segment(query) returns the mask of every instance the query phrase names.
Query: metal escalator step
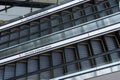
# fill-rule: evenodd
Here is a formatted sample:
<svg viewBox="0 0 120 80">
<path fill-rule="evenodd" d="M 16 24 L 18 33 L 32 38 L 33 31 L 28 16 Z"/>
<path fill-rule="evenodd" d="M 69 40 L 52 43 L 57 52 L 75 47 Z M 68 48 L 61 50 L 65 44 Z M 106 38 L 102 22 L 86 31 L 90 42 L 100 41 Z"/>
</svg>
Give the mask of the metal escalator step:
<svg viewBox="0 0 120 80">
<path fill-rule="evenodd" d="M 16 65 L 16 76 L 18 76 L 26 74 L 26 73 L 27 69 L 26 71 L 27 63 L 25 62 L 17 62 Z"/>
<path fill-rule="evenodd" d="M 108 1 L 110 5 L 110 6 L 114 6 L 118 3 L 117 2 L 116 0 L 108 0 Z"/>
<path fill-rule="evenodd" d="M 91 60 L 86 60 L 81 62 L 80 61 L 81 66 L 81 70 L 85 70 L 91 68 L 92 67 L 91 64 Z"/>
<path fill-rule="evenodd" d="M 117 46 L 117 41 L 116 41 L 114 36 L 106 36 L 104 37 L 105 41 L 108 51 L 112 50 L 117 49 L 118 45 Z M 110 56 L 113 62 L 114 61 L 115 61 L 119 59 L 120 57 L 119 53 L 115 52 L 117 53 L 110 54 Z"/>
<path fill-rule="evenodd" d="M 44 69 L 50 67 L 50 56 L 48 55 L 49 56 L 42 55 L 41 54 L 39 59 L 40 59 L 39 65 L 40 63 L 40 69 Z"/>
<path fill-rule="evenodd" d="M 105 11 L 103 11 L 102 10 L 106 9 L 105 8 L 104 4 L 102 3 L 101 3 L 96 6 L 98 11 L 101 11 L 103 12 L 101 12 L 99 14 L 100 17 L 106 16 L 107 14 L 107 12 Z"/>
<path fill-rule="evenodd" d="M 103 48 L 101 42 L 102 41 L 94 40 L 89 41 L 91 42 L 92 50 L 94 54 L 96 54 L 103 53 Z"/>
<path fill-rule="evenodd" d="M 84 58 L 89 57 L 89 50 L 87 45 L 83 44 L 79 44 L 77 45 L 78 51 L 78 52 L 80 59 Z"/>
<path fill-rule="evenodd" d="M 40 26 L 39 22 L 35 23 L 35 22 L 32 23 L 31 21 L 30 28 L 30 34 L 36 33 L 39 32 L 40 28 L 39 30 L 39 24 Z"/>
<path fill-rule="evenodd" d="M 62 58 L 63 60 L 62 53 L 54 52 L 53 52 L 52 53 L 52 58 L 53 66 L 58 65 L 63 63 L 63 61 Z"/>
<path fill-rule="evenodd" d="M 11 66 L 7 65 L 5 66 L 4 75 L 4 79 L 7 79 L 11 78 L 15 76 L 14 73 L 15 75 L 15 66 Z"/>
<path fill-rule="evenodd" d="M 90 41 L 92 49 L 94 55 L 104 53 L 104 52 L 101 41 L 99 40 L 92 40 Z M 102 65 L 106 63 L 106 61 L 105 56 L 103 56 L 95 58 L 95 61 L 97 65 Z"/>
<path fill-rule="evenodd" d="M 66 63 L 71 61 L 75 61 L 76 59 L 76 54 L 74 48 L 65 48 L 65 55 Z M 78 64 L 71 64 L 73 65 L 68 65 L 67 68 L 67 73 L 71 73 L 78 70 L 77 65 Z"/>
<path fill-rule="evenodd" d="M 40 80 L 49 80 L 51 77 L 50 71 L 48 71 L 40 73 Z"/>
<path fill-rule="evenodd" d="M 71 65 L 67 65 L 67 74 L 72 73 L 78 71 L 78 69 L 77 64 L 73 64 Z"/>
<path fill-rule="evenodd" d="M 36 75 L 32 75 L 27 77 L 27 80 L 39 80 L 39 75 L 37 73 Z"/>
<path fill-rule="evenodd" d="M 73 15 L 74 19 L 80 18 L 82 14 L 81 13 L 80 9 L 74 9 L 73 7 Z"/>
<path fill-rule="evenodd" d="M 63 64 L 63 56 L 62 55 L 63 53 L 56 52 L 52 52 L 52 62 L 53 66 L 54 66 L 58 65 Z M 58 68 L 57 68 L 53 70 L 54 76 L 55 77 L 64 75 L 64 68 L 62 67 Z"/>
<path fill-rule="evenodd" d="M 81 59 L 86 58 L 90 56 L 90 53 L 88 47 L 88 43 L 82 44 L 83 43 L 77 45 L 79 57 Z M 91 67 L 91 60 L 86 60 L 81 62 L 80 61 L 81 68 L 82 70 L 87 69 Z"/>
<path fill-rule="evenodd" d="M 54 77 L 59 77 L 64 75 L 64 68 L 63 67 L 61 68 L 62 67 L 54 69 L 53 68 Z"/>
<path fill-rule="evenodd" d="M 3 80 L 3 75 L 4 73 L 3 69 L 0 69 L 0 80 Z"/>
<path fill-rule="evenodd" d="M 114 37 L 109 36 L 105 36 L 105 40 L 106 44 L 108 50 L 112 50 L 117 48 L 117 44 Z"/>
<path fill-rule="evenodd" d="M 75 61 L 76 60 L 75 56 L 75 52 L 73 48 L 65 48 L 65 54 L 66 62 Z"/>
<path fill-rule="evenodd" d="M 27 62 L 28 67 L 27 65 L 28 73 L 30 72 L 33 72 L 38 70 L 38 60 L 36 59 L 28 59 L 28 64 Z"/>
<path fill-rule="evenodd" d="M 18 78 L 20 79 L 15 79 L 18 80 L 28 80 L 25 78 Z"/>
<path fill-rule="evenodd" d="M 52 15 L 51 18 L 51 26 L 55 26 L 59 24 L 60 22 L 60 16 L 58 15 Z"/>
<path fill-rule="evenodd" d="M 85 14 L 88 14 L 86 15 L 91 14 L 93 13 L 93 11 L 92 6 L 88 5 L 85 9 Z"/>
</svg>

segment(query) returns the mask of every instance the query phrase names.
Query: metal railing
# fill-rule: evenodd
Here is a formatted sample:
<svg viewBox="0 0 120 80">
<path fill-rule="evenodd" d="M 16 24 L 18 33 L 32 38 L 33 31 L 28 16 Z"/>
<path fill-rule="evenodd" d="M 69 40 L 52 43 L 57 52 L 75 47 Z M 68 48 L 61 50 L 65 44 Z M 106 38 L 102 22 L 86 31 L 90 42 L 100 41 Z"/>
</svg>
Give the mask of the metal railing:
<svg viewBox="0 0 120 80">
<path fill-rule="evenodd" d="M 111 15 L 95 20 L 84 23 L 70 28 L 60 31 L 44 36 L 30 41 L 19 44 L 5 49 L 0 50 L 0 57 L 1 59 L 7 57 L 12 56 L 16 54 L 18 54 L 29 51 L 30 50 L 31 50 L 41 47 L 61 41 L 72 38 L 73 37 L 84 34 L 85 33 L 95 31 L 95 30 L 107 27 L 111 25 L 113 25 L 117 23 L 120 23 L 120 19 L 119 21 L 120 16 L 120 12 L 118 12 L 116 13 Z M 50 48 L 50 47 L 51 46 L 47 47 Z"/>
<path fill-rule="evenodd" d="M 80 2 L 86 2 L 90 0 L 75 0 L 77 1 L 71 0 L 66 0 L 64 1 L 59 4 L 52 5 L 50 6 L 37 11 L 24 15 L 17 18 L 13 19 L 9 21 L 4 24 L 2 24 L 4 25 L 0 27 L 6 26 L 15 26 L 15 24 L 22 23 L 24 23 L 26 21 L 27 22 L 34 19 L 34 21 L 36 17 L 37 19 L 42 16 L 42 17 L 51 13 L 56 13 L 56 11 L 59 11 L 63 9 L 64 8 L 65 9 L 69 7 L 72 7 L 72 4 L 74 6 L 78 4 Z M 8 27 L 4 27 L 6 28 Z"/>
</svg>

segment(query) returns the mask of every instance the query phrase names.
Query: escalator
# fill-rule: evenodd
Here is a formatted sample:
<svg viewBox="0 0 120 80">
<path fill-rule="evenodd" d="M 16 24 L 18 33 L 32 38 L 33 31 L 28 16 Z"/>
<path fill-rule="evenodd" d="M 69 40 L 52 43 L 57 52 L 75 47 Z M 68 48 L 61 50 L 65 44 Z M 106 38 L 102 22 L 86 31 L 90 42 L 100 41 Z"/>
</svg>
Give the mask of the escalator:
<svg viewBox="0 0 120 80">
<path fill-rule="evenodd" d="M 53 14 L 47 15 L 30 20 L 22 20 L 23 23 L 18 24 L 16 25 L 17 22 L 13 25 L 9 27 L 9 24 L 2 26 L 1 25 L 0 32 L 0 67 L 0 80 L 47 80 L 54 79 L 54 78 L 81 71 L 87 70 L 95 67 L 119 61 L 120 57 L 120 30 L 120 20 L 115 20 L 120 18 L 120 13 L 118 7 L 118 0 L 103 0 L 102 2 L 98 0 L 96 0 L 93 2 L 85 0 L 85 2 L 79 2 L 81 0 L 75 0 L 75 2 L 77 1 L 80 3 L 76 3 L 76 5 L 64 9 L 59 10 Z"/>
<path fill-rule="evenodd" d="M 100 66 L 118 61 L 120 60 L 119 54 L 120 52 L 119 46 L 117 45 L 120 45 L 119 36 L 118 38 L 119 31 L 115 31 L 117 32 L 107 34 L 87 40 L 73 44 L 68 46 L 62 47 L 61 48 L 46 52 L 42 54 L 31 57 L 13 62 L 8 64 L 2 65 L 0 67 L 0 79 L 3 80 L 41 80 L 43 79 L 47 80 L 65 75 L 73 73 L 90 69 L 95 67 Z"/>
<path fill-rule="evenodd" d="M 120 13 L 118 11 L 117 13 L 110 15 L 109 15 L 104 18 L 99 19 L 88 22 L 77 26 L 73 27 L 60 31 L 38 38 L 25 42 L 25 40 L 28 40 L 29 36 L 24 36 L 30 31 L 26 29 L 25 29 L 21 31 L 20 36 L 25 38 L 15 41 L 14 40 L 12 44 L 11 42 L 11 45 L 16 42 L 21 41 L 23 41 L 23 43 L 7 48 L 3 49 L 0 50 L 0 65 L 8 63 L 15 60 L 19 60 L 23 58 L 28 58 L 26 57 L 32 56 L 53 50 L 68 45 L 76 43 L 80 41 L 84 41 L 84 40 L 88 39 L 102 35 L 116 31 L 118 31 L 120 26 L 119 25 L 120 20 L 115 20 L 120 17 Z M 97 51 L 94 51 L 94 47 L 92 51 L 87 52 L 86 51 L 86 56 L 88 52 L 89 54 L 90 52 L 89 57 L 97 53 L 95 52 L 99 53 L 105 51 L 106 45 L 104 45 L 102 44 L 106 41 L 95 40 L 91 40 L 91 45 L 87 46 L 86 49 L 90 49 L 88 48 L 92 46 L 95 47 L 95 45 L 101 45 L 103 46 L 98 48 L 100 49 L 96 49 Z M 17 31 L 14 35 L 13 33 L 10 39 L 16 38 L 19 33 Z M 8 40 L 5 36 L 4 38 L 2 38 L 0 39 L 4 41 Z M 71 52 L 75 53 L 73 52 L 77 51 L 73 49 L 75 48 L 70 48 Z M 115 39 L 114 37 L 113 40 L 116 40 L 117 37 L 115 35 Z M 97 64 L 92 62 L 95 60 L 92 60 L 91 64 Z M 105 40 L 107 40 L 107 37 L 105 37 Z M 10 43 L 6 43 L 7 46 Z M 102 24 L 101 26 L 101 23 L 104 23 L 104 25 Z M 117 40 L 117 44 L 118 42 L 120 40 Z M 72 59 L 76 59 L 78 58 L 74 58 Z M 117 34 L 118 36 L 120 35 L 118 34 Z M 0 45 L 0 46 L 4 46 L 2 45 Z M 98 50 L 100 52 L 97 52 Z M 23 35 L 21 34 L 24 33 Z M 107 59 L 106 57 L 105 60 Z M 116 45 L 115 47 L 117 47 Z M 66 50 L 67 52 L 67 49 Z M 93 52 L 93 54 L 92 53 Z"/>
<path fill-rule="evenodd" d="M 56 32 L 73 27 L 80 24 L 91 21 L 91 20 L 95 20 L 102 17 L 115 13 L 119 11 L 118 4 L 118 0 L 105 0 L 101 1 L 97 0 L 93 0 L 94 2 L 87 0 L 81 1 L 83 0 L 73 0 L 75 1 L 70 1 L 68 5 L 68 3 L 61 4 L 59 5 L 55 5 L 51 7 L 46 8 L 45 10 L 37 11 L 37 13 L 36 14 L 32 14 L 23 18 L 19 20 L 15 20 L 15 21 L 8 24 L 4 25 L 0 27 L 0 39 L 1 37 L 0 44 L 0 49 L 2 49 L 14 46 L 15 45 L 28 41 L 51 34 L 55 32 Z M 93 30 L 95 29 L 97 28 L 93 28 Z M 88 29 L 87 25 L 85 28 L 87 27 Z M 90 25 L 92 26 L 93 24 Z M 91 28 L 93 27 L 89 27 Z"/>
</svg>

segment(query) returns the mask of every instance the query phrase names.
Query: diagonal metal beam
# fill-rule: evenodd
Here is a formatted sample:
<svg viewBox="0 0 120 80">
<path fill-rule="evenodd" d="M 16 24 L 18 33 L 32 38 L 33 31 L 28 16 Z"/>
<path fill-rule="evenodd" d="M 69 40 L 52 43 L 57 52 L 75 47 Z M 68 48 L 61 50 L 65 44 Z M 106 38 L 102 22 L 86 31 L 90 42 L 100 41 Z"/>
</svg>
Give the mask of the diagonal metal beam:
<svg viewBox="0 0 120 80">
<path fill-rule="evenodd" d="M 14 0 L 0 0 L 0 5 L 6 5 L 15 6 L 28 7 L 41 8 L 42 8 L 52 5 L 52 3 L 48 3 L 38 2 L 32 2 L 29 0 L 20 1 Z M 31 7 L 31 5 L 32 5 L 32 6 Z"/>
<path fill-rule="evenodd" d="M 0 13 L 2 11 L 6 11 L 14 6 L 9 6 L 11 7 L 5 7 L 4 9 L 0 9 Z"/>
</svg>

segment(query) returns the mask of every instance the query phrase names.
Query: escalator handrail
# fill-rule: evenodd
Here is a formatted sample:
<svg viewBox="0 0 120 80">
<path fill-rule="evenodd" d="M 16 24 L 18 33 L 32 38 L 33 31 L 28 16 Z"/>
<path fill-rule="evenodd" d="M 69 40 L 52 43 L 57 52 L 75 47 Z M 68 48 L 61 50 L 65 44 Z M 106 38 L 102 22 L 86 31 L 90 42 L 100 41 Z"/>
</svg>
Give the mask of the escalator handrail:
<svg viewBox="0 0 120 80">
<path fill-rule="evenodd" d="M 64 10 L 64 9 L 72 7 L 85 2 L 89 1 L 91 0 L 74 0 L 72 1 L 71 1 L 62 5 L 57 6 L 47 10 L 45 10 L 41 12 L 27 17 L 23 16 L 22 19 L 18 20 L 14 22 L 12 22 L 8 24 L 4 25 L 0 27 L 0 31 L 4 30 L 4 29 L 13 27 L 19 25 L 23 24 L 30 21 L 35 20 L 37 18 L 45 16 L 49 14 L 55 13 L 59 11 Z M 25 18 L 24 19 L 24 17 L 25 17 Z"/>
</svg>

